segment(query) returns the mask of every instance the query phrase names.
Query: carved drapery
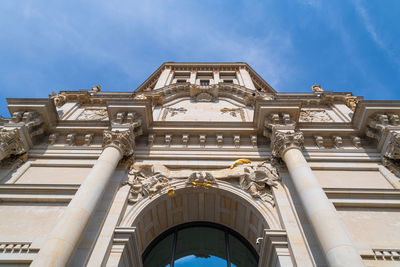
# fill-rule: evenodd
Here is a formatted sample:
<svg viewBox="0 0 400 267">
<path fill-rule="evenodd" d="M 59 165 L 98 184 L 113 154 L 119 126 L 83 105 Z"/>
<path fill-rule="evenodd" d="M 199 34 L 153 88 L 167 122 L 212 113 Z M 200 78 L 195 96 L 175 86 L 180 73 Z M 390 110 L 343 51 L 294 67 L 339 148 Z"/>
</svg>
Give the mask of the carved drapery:
<svg viewBox="0 0 400 267">
<path fill-rule="evenodd" d="M 18 129 L 12 129 L 10 130 L 2 128 L 0 130 L 0 161 L 7 158 L 12 155 L 20 155 L 26 152 L 22 141 L 19 134 Z"/>
<path fill-rule="evenodd" d="M 303 133 L 298 131 L 290 130 L 278 130 L 273 133 L 271 140 L 272 152 L 272 156 L 280 158 L 284 152 L 291 148 L 297 148 L 302 150 L 303 149 L 304 139 Z"/>
</svg>

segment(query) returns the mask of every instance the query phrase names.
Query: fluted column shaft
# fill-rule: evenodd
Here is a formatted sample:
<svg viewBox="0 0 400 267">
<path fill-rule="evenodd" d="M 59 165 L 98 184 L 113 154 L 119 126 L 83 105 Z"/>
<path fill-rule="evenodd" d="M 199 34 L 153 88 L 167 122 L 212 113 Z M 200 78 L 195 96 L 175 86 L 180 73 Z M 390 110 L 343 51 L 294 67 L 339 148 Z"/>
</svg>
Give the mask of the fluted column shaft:
<svg viewBox="0 0 400 267">
<path fill-rule="evenodd" d="M 108 183 L 112 176 L 119 161 L 126 151 L 128 147 L 132 148 L 132 145 L 125 141 L 129 140 L 128 131 L 126 131 L 124 138 L 121 139 L 121 133 L 109 133 L 107 144 L 89 174 L 79 188 L 77 192 L 53 230 L 31 265 L 35 267 L 53 266 L 62 267 L 66 266 L 83 233 L 103 194 Z M 108 137 L 105 133 L 105 139 Z"/>
<path fill-rule="evenodd" d="M 281 136 L 275 137 L 275 154 L 279 154 L 286 164 L 292 180 L 301 202 L 303 209 L 308 220 L 312 227 L 325 255 L 328 265 L 332 267 L 350 267 L 365 266 L 349 234 L 340 220 L 336 210 L 332 203 L 330 202 L 304 157 L 300 148 L 302 144 L 303 138 L 301 133 L 292 131 L 288 133 L 276 133 Z"/>
</svg>

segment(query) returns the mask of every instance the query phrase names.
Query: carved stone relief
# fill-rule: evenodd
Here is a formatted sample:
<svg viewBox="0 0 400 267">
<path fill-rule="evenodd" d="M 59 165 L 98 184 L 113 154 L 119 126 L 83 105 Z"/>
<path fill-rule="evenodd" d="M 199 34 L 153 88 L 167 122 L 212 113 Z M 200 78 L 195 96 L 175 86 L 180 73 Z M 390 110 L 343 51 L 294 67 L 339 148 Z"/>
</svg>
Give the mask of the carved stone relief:
<svg viewBox="0 0 400 267">
<path fill-rule="evenodd" d="M 82 113 L 78 116 L 77 120 L 92 120 L 103 121 L 108 120 L 108 114 L 106 109 L 102 108 L 85 108 Z"/>
<path fill-rule="evenodd" d="M 299 121 L 302 122 L 334 122 L 334 121 L 325 110 L 303 110 L 300 112 L 300 116 Z"/>
<path fill-rule="evenodd" d="M 233 117 L 240 117 L 242 121 L 246 121 L 245 116 L 243 108 L 226 108 L 227 107 L 220 109 L 220 110 L 222 114 L 226 114 L 226 113 Z"/>
<path fill-rule="evenodd" d="M 12 129 L 10 130 L 2 128 L 0 130 L 0 161 L 1 161 L 6 158 L 7 158 L 11 155 L 20 155 L 26 152 L 26 151 L 20 138 L 18 131 L 18 129 Z"/>
<path fill-rule="evenodd" d="M 154 171 L 153 166 L 149 165 L 142 165 L 134 169 L 133 167 L 129 173 L 129 180 L 123 184 L 128 184 L 130 187 L 130 194 L 128 198 L 129 203 L 135 203 L 146 197 L 151 198 L 158 193 L 162 193 L 168 188 L 167 193 L 170 195 L 174 194 L 174 186 L 169 184 L 169 180 L 165 174 L 161 172 Z"/>
<path fill-rule="evenodd" d="M 171 118 L 172 117 L 173 117 L 179 113 L 185 114 L 187 111 L 188 110 L 182 107 L 179 108 L 165 108 L 163 112 L 162 119 L 163 120 L 165 120 L 167 117 L 169 113 Z"/>
<path fill-rule="evenodd" d="M 272 187 L 278 186 L 279 175 L 277 169 L 271 165 L 265 162 L 258 164 L 252 163 L 248 160 L 232 165 L 230 169 L 203 171 L 197 171 L 180 176 L 180 171 L 175 171 L 171 174 L 165 166 L 158 166 L 156 171 L 152 165 L 133 165 L 129 174 L 129 180 L 123 184 L 127 184 L 131 187 L 129 198 L 130 203 L 135 203 L 146 197 L 152 198 L 155 194 L 166 194 L 172 196 L 176 187 L 172 183 L 184 180 L 186 185 L 190 187 L 207 189 L 213 187 L 217 187 L 220 181 L 228 182 L 246 192 L 251 196 L 274 205 L 274 198 L 272 192 Z M 181 172 L 187 173 L 187 170 Z"/>
</svg>

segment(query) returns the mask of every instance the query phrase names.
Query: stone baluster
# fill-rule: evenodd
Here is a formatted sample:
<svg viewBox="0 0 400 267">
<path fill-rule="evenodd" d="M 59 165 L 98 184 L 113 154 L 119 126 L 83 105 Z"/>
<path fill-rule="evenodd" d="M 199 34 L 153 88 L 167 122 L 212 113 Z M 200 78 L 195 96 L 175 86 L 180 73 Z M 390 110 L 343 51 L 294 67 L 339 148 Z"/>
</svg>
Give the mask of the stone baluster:
<svg viewBox="0 0 400 267">
<path fill-rule="evenodd" d="M 365 266 L 349 234 L 341 222 L 334 206 L 329 200 L 317 180 L 302 153 L 302 149 L 304 138 L 302 133 L 291 130 L 275 130 L 271 138 L 272 152 L 274 157 L 281 157 L 286 164 L 295 188 L 299 197 L 307 218 L 318 240 L 325 255 L 328 265 L 332 267 L 347 267 Z"/>
<path fill-rule="evenodd" d="M 120 159 L 124 156 L 132 155 L 134 150 L 134 134 L 132 130 L 126 130 L 122 131 L 104 131 L 103 151 L 94 165 L 91 171 L 79 188 L 74 197 L 50 234 L 31 265 L 32 267 L 55 266 L 66 266 L 84 231 L 99 202 L 108 183 L 111 178 Z"/>
</svg>

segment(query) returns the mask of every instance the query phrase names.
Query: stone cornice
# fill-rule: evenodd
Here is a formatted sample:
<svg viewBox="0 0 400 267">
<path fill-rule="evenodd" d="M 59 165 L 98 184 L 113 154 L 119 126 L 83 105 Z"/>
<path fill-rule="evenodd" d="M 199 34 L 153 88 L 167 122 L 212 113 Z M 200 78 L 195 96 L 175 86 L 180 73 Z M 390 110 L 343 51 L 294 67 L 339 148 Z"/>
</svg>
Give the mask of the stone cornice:
<svg viewBox="0 0 400 267">
<path fill-rule="evenodd" d="M 259 89 L 260 88 L 266 92 L 273 93 L 277 92 L 259 75 L 246 63 L 241 62 L 235 63 L 180 63 L 168 62 L 162 64 L 155 72 L 151 74 L 149 78 L 145 81 L 137 88 L 136 92 L 142 92 L 148 88 L 153 86 L 163 70 L 167 68 L 178 71 L 239 71 L 240 68 L 243 68 L 249 71 L 250 76 L 253 80 Z"/>
</svg>

